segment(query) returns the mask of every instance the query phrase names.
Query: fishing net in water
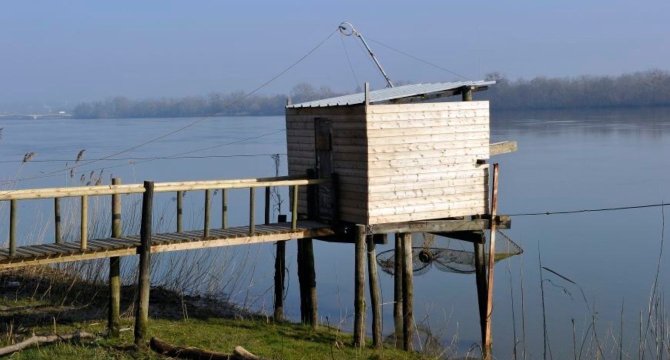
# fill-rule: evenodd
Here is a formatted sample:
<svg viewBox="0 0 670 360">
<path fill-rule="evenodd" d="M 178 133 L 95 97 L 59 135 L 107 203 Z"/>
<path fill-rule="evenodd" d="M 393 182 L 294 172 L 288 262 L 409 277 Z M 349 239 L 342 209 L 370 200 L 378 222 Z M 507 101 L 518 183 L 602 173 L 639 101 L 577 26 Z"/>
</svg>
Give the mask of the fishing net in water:
<svg viewBox="0 0 670 360">
<path fill-rule="evenodd" d="M 469 242 L 426 233 L 414 235 L 412 241 L 412 267 L 415 275 L 423 275 L 433 267 L 444 272 L 467 274 L 475 272 L 475 259 L 473 245 Z M 496 230 L 496 236 L 495 253 L 494 258 L 496 262 L 523 253 L 523 249 L 501 230 Z M 393 275 L 395 267 L 395 250 L 391 249 L 377 254 L 377 263 L 384 272 Z M 485 258 L 488 259 L 488 246 L 485 246 Z"/>
</svg>

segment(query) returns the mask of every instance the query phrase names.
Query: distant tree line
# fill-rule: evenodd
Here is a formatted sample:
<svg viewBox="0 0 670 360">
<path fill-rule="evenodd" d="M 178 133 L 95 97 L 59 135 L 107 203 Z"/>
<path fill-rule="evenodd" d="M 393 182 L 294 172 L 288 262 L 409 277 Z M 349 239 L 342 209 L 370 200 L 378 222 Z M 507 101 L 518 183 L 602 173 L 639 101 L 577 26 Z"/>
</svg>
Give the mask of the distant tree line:
<svg viewBox="0 0 670 360">
<path fill-rule="evenodd" d="M 486 76 L 486 80 L 496 80 L 497 84 L 476 95 L 477 99 L 489 99 L 492 103 L 492 108 L 498 110 L 512 110 L 624 107 L 645 107 L 670 106 L 670 73 L 659 70 L 654 70 L 614 76 L 585 76 L 565 78 L 536 77 L 530 80 L 509 80 L 500 73 L 492 73 Z M 102 101 L 81 103 L 71 111 L 74 118 L 120 118 L 169 117 L 249 115 L 275 115 L 282 114 L 288 96 L 295 103 L 341 95 L 326 87 L 317 88 L 304 82 L 294 87 L 289 95 L 262 95 L 234 92 L 225 94 L 214 93 L 204 97 L 194 97 L 133 100 L 123 97 L 116 97 Z"/>
<path fill-rule="evenodd" d="M 586 76 L 563 78 L 557 78 L 537 77 L 531 80 L 509 80 L 499 73 L 493 73 L 486 76 L 486 80 L 497 80 L 496 85 L 490 87 L 487 91 L 477 94 L 479 99 L 489 99 L 493 109 L 507 110 L 556 109 L 585 108 L 630 107 L 647 107 L 670 106 L 670 73 L 659 70 L 653 70 L 615 76 Z"/>
<path fill-rule="evenodd" d="M 134 100 L 123 97 L 116 97 L 100 101 L 80 103 L 71 110 L 74 118 L 136 118 L 171 117 L 211 116 L 274 115 L 281 114 L 287 101 L 288 95 L 251 95 L 240 91 L 226 94 L 214 93 L 204 97 L 164 98 L 156 99 Z M 305 83 L 300 83 L 293 88 L 290 95 L 291 100 L 295 103 L 341 95 L 326 87 L 317 88 Z"/>
</svg>

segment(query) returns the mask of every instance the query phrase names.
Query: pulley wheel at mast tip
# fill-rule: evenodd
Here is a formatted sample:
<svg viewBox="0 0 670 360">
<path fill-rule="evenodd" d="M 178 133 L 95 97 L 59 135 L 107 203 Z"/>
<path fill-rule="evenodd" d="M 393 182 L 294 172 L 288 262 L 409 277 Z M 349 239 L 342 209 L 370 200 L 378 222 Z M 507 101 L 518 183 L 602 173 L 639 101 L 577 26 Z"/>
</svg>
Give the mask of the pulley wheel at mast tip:
<svg viewBox="0 0 670 360">
<path fill-rule="evenodd" d="M 350 36 L 357 32 L 356 31 L 352 24 L 346 21 L 343 21 L 338 27 L 339 32 L 343 35 L 346 36 Z"/>
</svg>

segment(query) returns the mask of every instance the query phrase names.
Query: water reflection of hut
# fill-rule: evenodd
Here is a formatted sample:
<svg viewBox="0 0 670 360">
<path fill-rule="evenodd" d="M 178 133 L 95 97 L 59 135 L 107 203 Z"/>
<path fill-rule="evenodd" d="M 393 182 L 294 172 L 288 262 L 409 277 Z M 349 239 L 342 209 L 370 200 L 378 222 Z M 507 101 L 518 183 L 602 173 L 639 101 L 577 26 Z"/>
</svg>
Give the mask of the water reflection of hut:
<svg viewBox="0 0 670 360">
<path fill-rule="evenodd" d="M 489 156 L 516 150 L 513 142 L 490 144 L 489 101 L 472 101 L 473 93 L 489 88 L 493 81 L 458 82 L 409 85 L 370 91 L 355 94 L 286 106 L 286 126 L 289 175 L 303 176 L 307 173 L 322 178 L 332 177 L 336 181 L 319 187 L 317 194 L 308 195 L 305 188 L 299 196 L 298 213 L 304 217 L 332 223 L 343 234 L 351 235 L 356 244 L 356 317 L 354 327 L 355 343 L 361 344 L 364 334 L 362 316 L 364 296 L 364 249 L 367 242 L 373 316 L 373 334 L 375 344 L 381 341 L 380 308 L 374 250 L 375 240 L 389 233 L 396 233 L 396 306 L 394 310 L 396 320 L 397 338 L 404 338 L 403 345 L 408 348 L 412 322 L 412 256 L 411 233 L 420 232 L 444 234 L 474 242 L 474 255 L 481 260 L 476 271 L 482 324 L 487 317 L 481 305 L 486 299 L 486 272 L 483 262 L 484 256 L 482 231 L 496 223 L 503 227 L 509 227 L 509 219 L 498 217 L 490 222 L 489 169 Z M 316 295 L 311 240 L 299 240 L 299 273 L 306 284 L 301 300 L 301 309 L 313 312 L 303 315 L 303 319 L 316 321 Z"/>
</svg>

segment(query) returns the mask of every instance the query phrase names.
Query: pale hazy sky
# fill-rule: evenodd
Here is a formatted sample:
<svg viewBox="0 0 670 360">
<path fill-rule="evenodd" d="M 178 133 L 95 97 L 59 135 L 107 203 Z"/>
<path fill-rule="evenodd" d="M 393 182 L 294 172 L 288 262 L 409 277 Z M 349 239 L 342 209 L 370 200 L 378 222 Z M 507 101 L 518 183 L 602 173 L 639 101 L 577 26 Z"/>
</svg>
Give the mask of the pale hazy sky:
<svg viewBox="0 0 670 360">
<path fill-rule="evenodd" d="M 616 74 L 656 68 L 666 70 L 670 69 L 670 0 L 504 1 L 310 1 L 128 1 L 26 1 L 10 0 L 0 3 L 0 109 L 17 103 L 60 104 L 123 95 L 134 98 L 194 95 L 202 95 L 215 91 L 250 90 L 272 77 L 332 32 L 341 21 L 350 21 L 367 37 L 403 50 L 473 79 L 482 78 L 487 72 L 500 71 L 509 77 L 558 76 Z M 287 93 L 294 84 L 304 81 L 341 90 L 352 90 L 357 83 L 369 81 L 376 87 L 383 87 L 383 81 L 353 37 L 341 39 L 338 33 L 304 62 L 263 91 L 267 93 Z M 455 80 L 454 76 L 410 59 L 370 42 L 392 79 L 421 82 Z M 348 50 L 356 75 L 348 67 L 343 45 Z"/>
</svg>

